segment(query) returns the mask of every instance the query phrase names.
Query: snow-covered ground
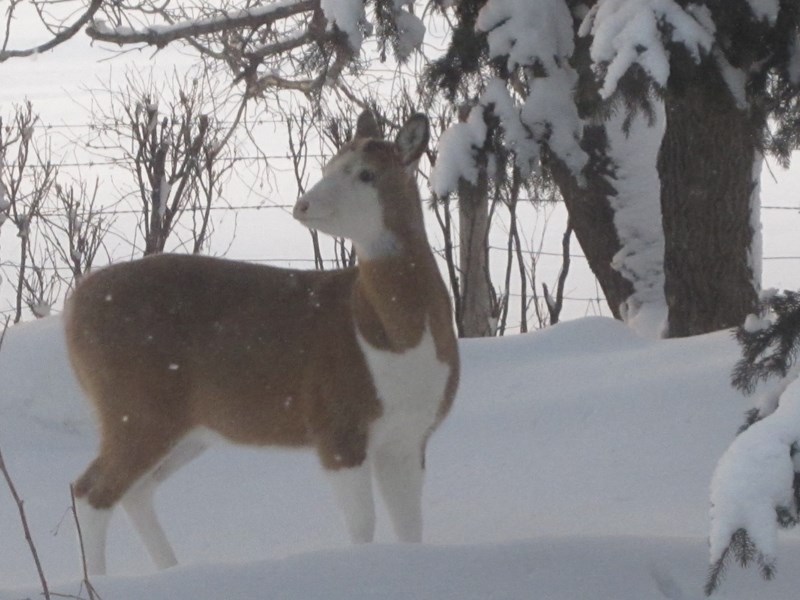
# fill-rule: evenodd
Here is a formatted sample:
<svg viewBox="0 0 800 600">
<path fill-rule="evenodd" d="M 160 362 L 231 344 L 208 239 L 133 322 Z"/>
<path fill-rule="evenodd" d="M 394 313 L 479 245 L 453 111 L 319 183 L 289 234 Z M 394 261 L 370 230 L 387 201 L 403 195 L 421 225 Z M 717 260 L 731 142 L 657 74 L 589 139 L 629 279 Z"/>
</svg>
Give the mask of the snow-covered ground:
<svg viewBox="0 0 800 600">
<path fill-rule="evenodd" d="M 642 340 L 619 322 L 589 317 L 523 336 L 462 342 L 463 378 L 454 410 L 430 443 L 425 497 L 426 545 L 394 545 L 385 514 L 379 513 L 378 544 L 351 548 L 324 477 L 310 453 L 215 447 L 163 485 L 156 502 L 182 566 L 157 574 L 121 511 L 112 521 L 109 544 L 109 575 L 93 582 L 104 600 L 257 598 L 304 600 L 414 599 L 683 600 L 700 599 L 707 569 L 708 487 L 716 461 L 730 443 L 748 404 L 727 382 L 739 350 L 727 331 L 686 340 Z M 67 365 L 58 317 L 11 328 L 0 356 L 0 446 L 23 498 L 50 586 L 62 594 L 79 594 L 79 562 L 67 486 L 93 456 L 96 440 L 92 422 Z M 0 600 L 39 597 L 37 579 L 10 494 L 0 485 Z M 732 568 L 716 598 L 786 600 L 800 587 L 800 537 L 790 532 L 781 535 L 777 580 L 763 583 L 755 572 Z"/>
</svg>

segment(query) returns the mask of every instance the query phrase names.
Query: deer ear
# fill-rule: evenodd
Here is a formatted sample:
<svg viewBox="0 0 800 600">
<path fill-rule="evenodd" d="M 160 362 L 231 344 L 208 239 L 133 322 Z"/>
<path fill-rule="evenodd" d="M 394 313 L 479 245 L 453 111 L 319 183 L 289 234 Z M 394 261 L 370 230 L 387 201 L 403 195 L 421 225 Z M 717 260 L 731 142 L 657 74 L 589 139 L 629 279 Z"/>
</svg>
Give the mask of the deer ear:
<svg viewBox="0 0 800 600">
<path fill-rule="evenodd" d="M 359 115 L 356 126 L 355 138 L 369 138 L 382 139 L 382 136 L 376 120 L 373 114 L 370 110 L 365 110 Z"/>
<path fill-rule="evenodd" d="M 420 113 L 414 113 L 407 121 L 398 133 L 396 140 L 396 144 L 400 152 L 402 159 L 403 165 L 409 165 L 418 160 L 427 147 L 429 139 L 429 126 L 427 117 Z"/>
</svg>

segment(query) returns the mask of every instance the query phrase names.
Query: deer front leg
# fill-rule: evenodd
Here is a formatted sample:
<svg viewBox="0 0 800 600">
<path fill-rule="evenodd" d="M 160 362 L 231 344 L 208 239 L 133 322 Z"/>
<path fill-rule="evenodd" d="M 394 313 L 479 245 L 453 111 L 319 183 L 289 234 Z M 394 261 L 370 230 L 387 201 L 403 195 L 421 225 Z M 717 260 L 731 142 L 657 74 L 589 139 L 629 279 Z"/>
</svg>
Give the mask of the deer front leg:
<svg viewBox="0 0 800 600">
<path fill-rule="evenodd" d="M 377 482 L 393 524 L 398 541 L 416 543 L 421 542 L 423 525 L 421 504 L 424 475 L 422 442 L 415 440 L 410 441 L 392 441 L 376 448 L 372 458 Z"/>
<path fill-rule="evenodd" d="M 352 542 L 357 544 L 372 542 L 374 537 L 375 523 L 375 512 L 370 469 L 369 463 L 365 461 L 360 466 L 348 467 L 328 472 L 333 488 L 337 503 L 341 511 Z"/>
<path fill-rule="evenodd" d="M 366 436 L 354 435 L 351 430 L 348 435 L 339 436 L 319 449 L 321 461 L 331 482 L 338 507 L 341 511 L 352 542 L 357 543 L 373 542 L 375 527 L 375 512 L 370 464 L 366 456 Z"/>
</svg>

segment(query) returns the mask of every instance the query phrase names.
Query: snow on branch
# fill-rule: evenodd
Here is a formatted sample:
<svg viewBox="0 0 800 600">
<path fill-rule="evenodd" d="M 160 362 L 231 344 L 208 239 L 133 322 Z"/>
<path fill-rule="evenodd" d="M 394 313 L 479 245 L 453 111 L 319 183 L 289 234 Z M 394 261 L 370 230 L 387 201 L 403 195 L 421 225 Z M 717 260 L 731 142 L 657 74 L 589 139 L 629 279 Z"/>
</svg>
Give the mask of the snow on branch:
<svg viewBox="0 0 800 600">
<path fill-rule="evenodd" d="M 608 98 L 616 91 L 619 79 L 635 65 L 640 66 L 658 87 L 665 88 L 669 74 L 669 53 L 666 46 L 669 42 L 682 44 L 697 62 L 705 54 L 710 53 L 714 42 L 713 24 L 705 8 L 683 9 L 675 0 L 599 0 L 587 14 L 579 30 L 581 36 L 591 35 L 593 39 L 590 52 L 593 61 L 598 64 L 603 75 L 603 84 L 600 93 L 603 98 Z"/>
<path fill-rule="evenodd" d="M 494 58 L 505 58 L 517 96 L 523 96 L 521 105 L 517 106 L 510 93 L 495 82 L 489 83 L 481 100 L 486 105 L 492 104 L 499 117 L 509 145 L 515 152 L 517 163 L 524 173 L 529 173 L 538 160 L 541 146 L 546 146 L 571 169 L 578 179 L 588 157 L 579 146 L 583 125 L 573 98 L 578 77 L 569 60 L 574 51 L 572 16 L 564 0 L 542 0 L 535 2 L 524 0 L 488 0 L 478 15 L 476 29 L 486 32 L 490 55 Z"/>
<path fill-rule="evenodd" d="M 774 25 L 777 20 L 780 7 L 780 0 L 747 0 L 752 12 L 758 19 L 767 21 L 770 25 Z"/>
<path fill-rule="evenodd" d="M 773 377 L 777 382 L 762 391 L 758 407 L 749 413 L 747 423 L 717 464 L 711 485 L 710 561 L 711 566 L 705 592 L 710 595 L 717 589 L 731 555 L 744 567 L 755 561 L 763 576 L 768 579 L 774 575 L 777 557 L 777 528 L 797 525 L 800 506 L 800 370 L 796 361 L 800 345 L 800 294 L 793 292 L 778 293 L 771 291 L 763 297 L 760 315 L 750 315 L 736 334 L 743 349 L 743 357 L 733 371 L 733 385 L 746 393 L 752 393 L 758 383 Z"/>
<path fill-rule="evenodd" d="M 82 27 L 91 20 L 103 4 L 103 0 L 92 0 L 85 12 L 80 15 L 72 24 L 60 30 L 46 43 L 30 48 L 22 50 L 8 50 L 4 48 L 0 51 L 0 63 L 12 58 L 27 57 L 42 53 L 48 51 L 72 38 Z M 13 13 L 13 4 L 7 10 L 9 24 Z"/>
<path fill-rule="evenodd" d="M 762 308 L 759 315 L 749 315 L 743 327 L 737 330 L 736 337 L 743 349 L 743 357 L 734 368 L 733 386 L 745 392 L 752 393 L 758 383 L 776 375 L 780 378 L 785 378 L 796 361 L 800 350 L 800 293 L 789 291 L 779 294 L 772 290 L 762 296 Z"/>
<path fill-rule="evenodd" d="M 457 190 L 459 180 L 463 179 L 476 185 L 479 173 L 477 162 L 480 150 L 485 146 L 488 129 L 484 116 L 485 107 L 479 104 L 471 109 L 466 122 L 457 123 L 448 128 L 441 136 L 438 147 L 438 156 L 430 177 L 430 185 L 433 192 L 440 197 L 445 197 Z"/>
<path fill-rule="evenodd" d="M 360 48 L 363 41 L 363 35 L 361 28 L 365 20 L 364 0 L 320 0 L 320 6 L 327 21 L 329 30 L 335 25 L 338 29 L 347 35 L 350 46 L 352 50 L 356 51 Z"/>
<path fill-rule="evenodd" d="M 717 589 L 731 555 L 744 567 L 755 561 L 766 580 L 772 578 L 776 568 L 778 524 L 788 526 L 796 523 L 798 518 L 798 506 L 795 486 L 797 445 L 800 440 L 800 385 L 795 382 L 787 391 L 778 409 L 770 416 L 753 424 L 737 437 L 719 461 L 711 483 L 710 571 L 705 593 L 710 594 Z"/>
<path fill-rule="evenodd" d="M 527 0 L 489 0 L 479 13 L 476 24 L 477 30 L 486 32 L 490 55 L 494 57 L 507 56 L 508 69 L 512 72 L 519 67 L 530 67 L 548 72 L 563 67 L 574 50 L 572 18 L 568 8 L 563 0 L 541 0 L 534 2 Z"/>
<path fill-rule="evenodd" d="M 538 164 L 540 156 L 539 140 L 536 140 L 530 127 L 526 126 L 522 119 L 521 109 L 516 105 L 504 83 L 499 79 L 493 79 L 488 82 L 486 89 L 481 97 L 481 103 L 492 108 L 499 121 L 504 133 L 506 145 L 512 152 L 515 158 L 515 162 L 523 177 L 527 177 L 534 171 Z"/>
<path fill-rule="evenodd" d="M 314 0 L 283 0 L 262 6 L 232 11 L 222 12 L 214 16 L 200 19 L 189 19 L 172 24 L 152 25 L 137 29 L 126 26 L 113 27 L 103 20 L 94 19 L 85 32 L 94 40 L 125 45 L 142 43 L 158 47 L 162 47 L 176 40 L 217 33 L 227 30 L 243 27 L 259 27 L 317 8 L 318 2 Z"/>
</svg>

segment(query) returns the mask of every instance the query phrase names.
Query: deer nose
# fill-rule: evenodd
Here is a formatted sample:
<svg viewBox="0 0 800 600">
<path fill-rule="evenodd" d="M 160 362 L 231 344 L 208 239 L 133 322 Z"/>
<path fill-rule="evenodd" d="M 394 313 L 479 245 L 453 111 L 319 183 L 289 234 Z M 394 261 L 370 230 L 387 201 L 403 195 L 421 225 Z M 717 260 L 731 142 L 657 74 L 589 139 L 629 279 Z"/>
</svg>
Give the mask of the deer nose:
<svg viewBox="0 0 800 600">
<path fill-rule="evenodd" d="M 306 215 L 309 209 L 309 203 L 305 198 L 301 198 L 297 200 L 297 201 L 293 210 L 293 214 L 294 218 L 299 219 Z"/>
</svg>

